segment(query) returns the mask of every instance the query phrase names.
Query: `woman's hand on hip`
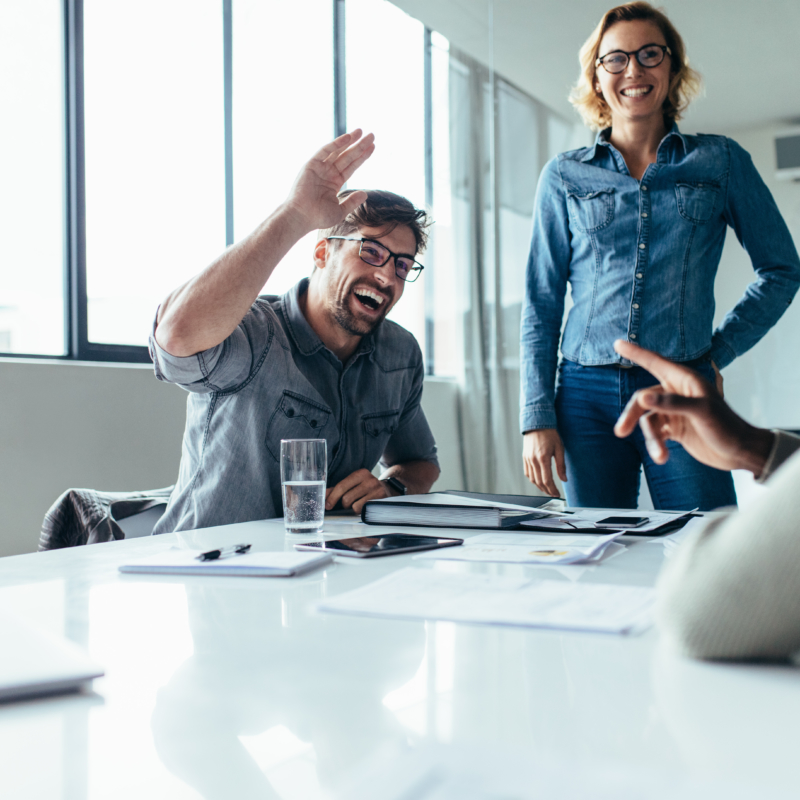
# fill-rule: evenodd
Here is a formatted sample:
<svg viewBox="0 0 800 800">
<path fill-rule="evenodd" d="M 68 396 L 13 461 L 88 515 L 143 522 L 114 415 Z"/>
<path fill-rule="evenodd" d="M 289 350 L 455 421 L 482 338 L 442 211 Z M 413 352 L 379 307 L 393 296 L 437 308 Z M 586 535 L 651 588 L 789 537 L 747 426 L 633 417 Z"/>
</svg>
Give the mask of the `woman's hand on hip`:
<svg viewBox="0 0 800 800">
<path fill-rule="evenodd" d="M 563 443 L 555 427 L 526 432 L 523 437 L 523 460 L 524 472 L 529 481 L 546 494 L 550 496 L 558 497 L 559 493 L 553 479 L 552 462 L 555 458 L 557 474 L 561 481 L 567 481 Z"/>
</svg>

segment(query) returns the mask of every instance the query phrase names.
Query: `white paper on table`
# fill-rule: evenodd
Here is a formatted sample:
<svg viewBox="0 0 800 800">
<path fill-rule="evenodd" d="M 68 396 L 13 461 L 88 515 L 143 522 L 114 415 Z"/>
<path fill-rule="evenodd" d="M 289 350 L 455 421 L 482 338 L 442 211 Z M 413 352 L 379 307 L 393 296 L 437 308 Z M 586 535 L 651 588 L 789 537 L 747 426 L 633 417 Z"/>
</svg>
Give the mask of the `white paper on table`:
<svg viewBox="0 0 800 800">
<path fill-rule="evenodd" d="M 564 536 L 548 534 L 485 534 L 467 539 L 462 546 L 429 551 L 414 557 L 420 559 L 515 563 L 522 564 L 568 564 L 589 561 L 599 558 L 610 543 L 625 533 L 618 531 L 604 535 L 586 535 Z"/>
<path fill-rule="evenodd" d="M 585 583 L 573 584 L 560 581 L 535 581 L 525 578 L 444 572 L 433 569 L 405 568 L 358 589 L 318 602 L 317 609 L 327 612 L 404 619 L 421 619 L 615 633 L 632 633 L 650 625 L 655 593 L 651 588 Z"/>
<path fill-rule="evenodd" d="M 677 531 L 660 538 L 658 541 L 662 543 L 667 551 L 677 548 L 683 541 L 708 525 L 709 521 L 707 518 L 692 518 L 684 527 Z"/>
</svg>

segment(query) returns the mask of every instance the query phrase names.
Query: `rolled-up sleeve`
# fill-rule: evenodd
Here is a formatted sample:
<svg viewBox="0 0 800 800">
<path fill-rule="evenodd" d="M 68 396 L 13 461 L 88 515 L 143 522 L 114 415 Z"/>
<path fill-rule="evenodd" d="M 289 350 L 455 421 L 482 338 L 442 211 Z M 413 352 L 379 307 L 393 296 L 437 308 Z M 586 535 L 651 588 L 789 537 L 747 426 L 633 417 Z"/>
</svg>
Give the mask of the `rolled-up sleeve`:
<svg viewBox="0 0 800 800">
<path fill-rule="evenodd" d="M 756 344 L 776 323 L 791 303 L 800 285 L 800 259 L 788 228 L 771 194 L 746 151 L 734 141 L 729 140 L 730 164 L 725 212 L 725 218 L 751 259 L 756 278 L 747 286 L 741 299 L 725 317 L 713 336 L 710 357 L 719 368 L 723 368 Z"/>
<path fill-rule="evenodd" d="M 412 389 L 400 415 L 397 428 L 388 441 L 380 461 L 382 468 L 387 468 L 394 465 L 419 460 L 427 461 L 439 466 L 436 444 L 431 430 L 421 405 L 421 401 L 424 381 L 424 371 L 421 361 L 415 369 Z"/>
<path fill-rule="evenodd" d="M 205 393 L 229 390 L 246 381 L 258 361 L 258 357 L 270 341 L 272 326 L 265 310 L 254 306 L 233 333 L 218 345 L 190 356 L 180 357 L 170 354 L 159 345 L 155 338 L 156 326 L 155 319 L 149 341 L 149 352 L 154 365 L 155 375 L 160 380 L 178 385 L 190 392 Z"/>
<path fill-rule="evenodd" d="M 557 159 L 553 159 L 544 168 L 538 185 L 534 210 L 530 251 L 526 269 L 525 290 L 521 320 L 520 363 L 521 392 L 520 407 L 520 428 L 523 433 L 530 430 L 557 427 L 554 402 L 558 347 L 564 310 L 564 304 L 571 252 L 571 244 L 566 197 L 559 171 Z"/>
</svg>

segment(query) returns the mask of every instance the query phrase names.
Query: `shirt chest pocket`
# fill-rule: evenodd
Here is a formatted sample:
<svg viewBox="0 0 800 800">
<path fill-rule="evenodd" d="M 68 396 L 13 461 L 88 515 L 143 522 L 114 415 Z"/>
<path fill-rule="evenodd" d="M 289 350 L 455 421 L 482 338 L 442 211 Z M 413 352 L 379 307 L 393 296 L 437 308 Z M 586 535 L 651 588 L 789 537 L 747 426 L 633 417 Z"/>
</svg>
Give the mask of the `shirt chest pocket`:
<svg viewBox="0 0 800 800">
<path fill-rule="evenodd" d="M 364 444 L 364 459 L 363 466 L 371 470 L 380 459 L 390 437 L 397 429 L 399 422 L 400 411 L 395 409 L 368 413 L 362 415 L 362 421 Z"/>
<path fill-rule="evenodd" d="M 710 183 L 678 183 L 676 187 L 678 209 L 681 216 L 694 223 L 705 223 L 712 217 L 720 189 L 718 185 Z"/>
<path fill-rule="evenodd" d="M 567 201 L 569 214 L 577 229 L 584 232 L 592 232 L 608 226 L 614 220 L 614 190 L 610 188 L 591 191 L 572 191 L 567 193 Z"/>
<path fill-rule="evenodd" d="M 311 399 L 287 390 L 282 395 L 268 423 L 266 437 L 266 447 L 275 460 L 279 460 L 281 439 L 325 439 L 330 432 L 331 409 Z"/>
</svg>

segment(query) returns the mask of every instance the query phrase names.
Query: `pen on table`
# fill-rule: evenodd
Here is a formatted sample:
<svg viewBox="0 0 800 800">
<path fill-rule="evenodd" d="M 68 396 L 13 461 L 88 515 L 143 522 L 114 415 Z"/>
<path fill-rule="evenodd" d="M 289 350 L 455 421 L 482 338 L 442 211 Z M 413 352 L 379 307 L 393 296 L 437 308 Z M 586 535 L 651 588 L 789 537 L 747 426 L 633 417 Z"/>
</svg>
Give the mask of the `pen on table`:
<svg viewBox="0 0 800 800">
<path fill-rule="evenodd" d="M 199 560 L 206 561 L 247 553 L 251 549 L 251 544 L 237 544 L 204 552 L 195 557 Z"/>
</svg>

